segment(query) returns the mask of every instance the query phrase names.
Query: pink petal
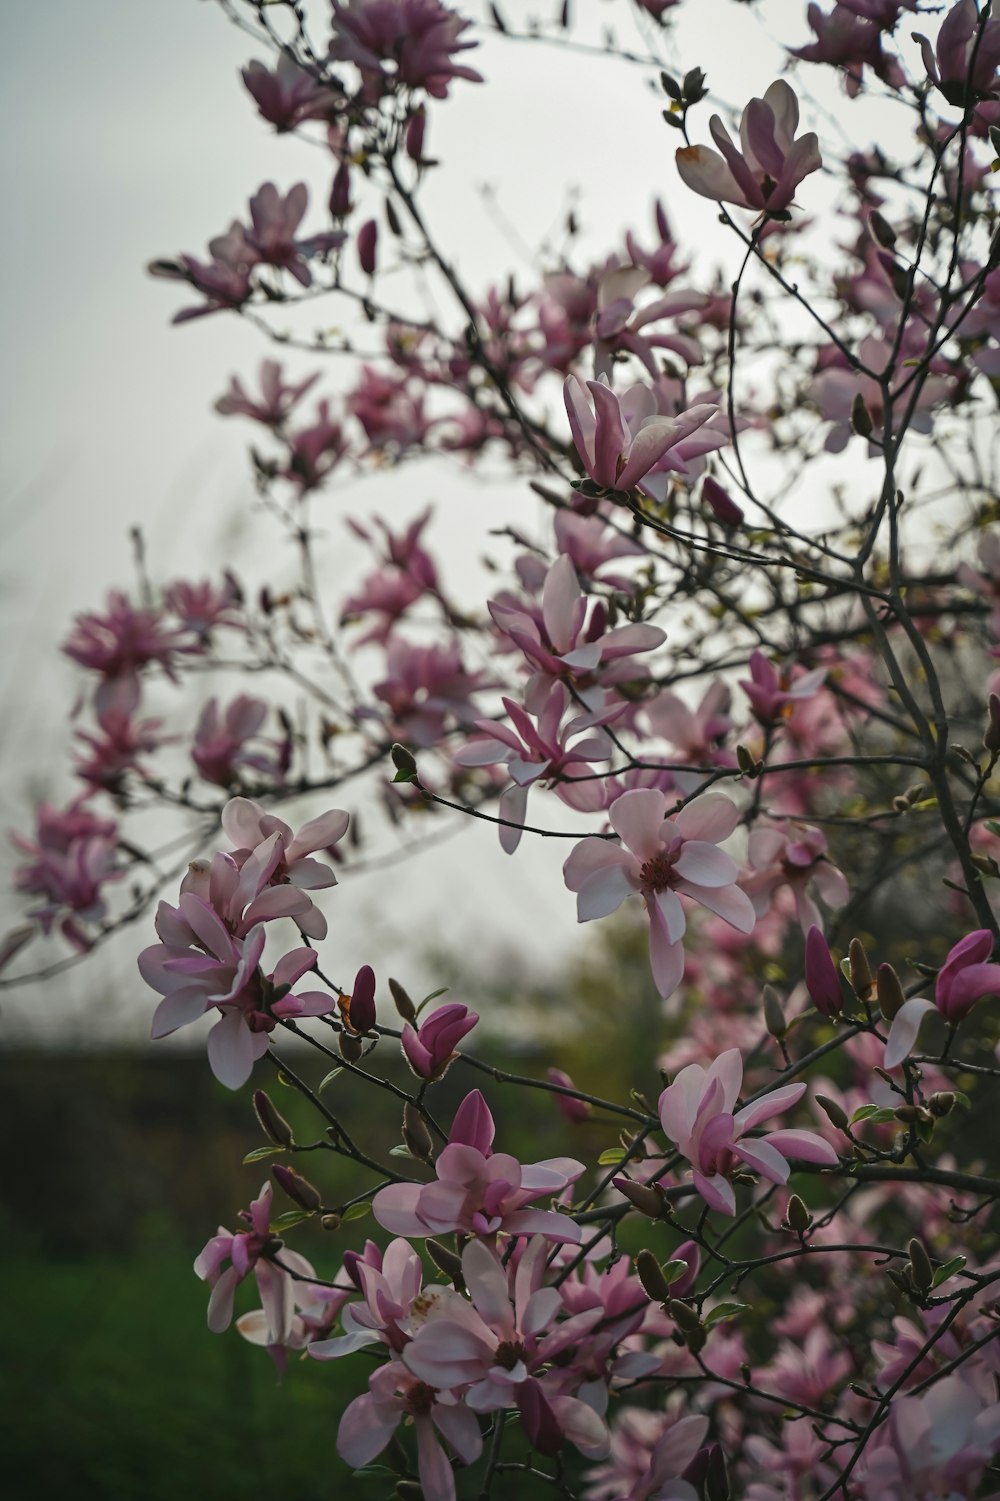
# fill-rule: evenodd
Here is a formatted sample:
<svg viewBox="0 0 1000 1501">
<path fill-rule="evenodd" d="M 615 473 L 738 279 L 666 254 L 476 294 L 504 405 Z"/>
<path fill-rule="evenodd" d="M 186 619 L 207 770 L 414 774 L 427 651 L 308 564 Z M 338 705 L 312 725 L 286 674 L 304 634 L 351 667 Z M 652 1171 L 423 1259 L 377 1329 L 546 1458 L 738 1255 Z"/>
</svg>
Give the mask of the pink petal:
<svg viewBox="0 0 1000 1501">
<path fill-rule="evenodd" d="M 936 1009 L 932 1002 L 921 998 L 914 998 L 905 1002 L 892 1021 L 888 1035 L 883 1066 L 888 1070 L 899 1066 L 913 1049 L 923 1020 L 927 1013 Z"/>
<path fill-rule="evenodd" d="M 250 1076 L 256 1056 L 253 1037 L 240 1012 L 235 1009 L 225 1013 L 208 1035 L 208 1057 L 211 1069 L 217 1079 L 230 1089 L 239 1089 Z M 261 1034 L 266 1048 L 266 1034 Z"/>
<path fill-rule="evenodd" d="M 649 788 L 640 788 L 627 791 L 614 801 L 609 808 L 609 820 L 626 847 L 640 860 L 646 861 L 661 851 L 666 797 L 660 790 Z"/>
</svg>

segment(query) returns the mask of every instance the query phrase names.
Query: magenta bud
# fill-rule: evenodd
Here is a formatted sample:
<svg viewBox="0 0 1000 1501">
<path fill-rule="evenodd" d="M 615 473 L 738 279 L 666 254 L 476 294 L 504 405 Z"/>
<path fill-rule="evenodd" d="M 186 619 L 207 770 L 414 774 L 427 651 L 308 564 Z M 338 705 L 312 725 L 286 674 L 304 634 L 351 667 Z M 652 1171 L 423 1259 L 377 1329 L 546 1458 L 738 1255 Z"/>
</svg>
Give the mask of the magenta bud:
<svg viewBox="0 0 1000 1501">
<path fill-rule="evenodd" d="M 350 169 L 346 163 L 341 163 L 334 177 L 329 202 L 329 210 L 332 217 L 338 220 L 343 220 L 351 210 L 350 193 Z"/>
<path fill-rule="evenodd" d="M 373 969 L 368 965 L 363 965 L 357 973 L 349 1002 L 347 1019 L 352 1030 L 358 1034 L 370 1031 L 374 1025 L 376 1017 L 375 1002 L 375 992 L 376 982 Z"/>
<path fill-rule="evenodd" d="M 993 754 L 1000 752 L 1000 697 L 995 693 L 990 692 L 988 699 L 988 717 L 983 739 L 985 747 Z"/>
<path fill-rule="evenodd" d="M 305 1178 L 292 1169 L 280 1164 L 273 1164 L 272 1169 L 273 1176 L 288 1197 L 301 1208 L 310 1212 L 314 1212 L 322 1207 L 322 1197 L 318 1189 Z"/>
<path fill-rule="evenodd" d="M 808 931 L 805 946 L 805 981 L 809 995 L 817 1009 L 826 1017 L 834 1017 L 840 1014 L 843 1004 L 839 973 L 834 962 L 825 938 L 820 929 L 814 925 Z"/>
<path fill-rule="evenodd" d="M 406 153 L 416 163 L 421 163 L 424 155 L 424 143 L 426 127 L 426 112 L 421 109 L 414 113 L 407 125 L 404 140 Z"/>
<path fill-rule="evenodd" d="M 377 222 L 373 219 L 367 221 L 362 225 L 357 234 L 357 250 L 361 269 L 369 276 L 374 275 L 376 267 L 376 257 L 378 230 Z"/>
<path fill-rule="evenodd" d="M 741 508 L 721 485 L 710 476 L 706 476 L 702 489 L 702 499 L 709 507 L 720 522 L 729 527 L 739 526 L 744 520 L 744 514 Z"/>
<path fill-rule="evenodd" d="M 571 1095 L 558 1093 L 554 1096 L 556 1104 L 565 1119 L 572 1123 L 577 1124 L 587 1119 L 591 1112 L 590 1104 Z M 570 1090 L 575 1087 L 570 1076 L 558 1068 L 550 1067 L 547 1071 L 548 1082 Z"/>
</svg>

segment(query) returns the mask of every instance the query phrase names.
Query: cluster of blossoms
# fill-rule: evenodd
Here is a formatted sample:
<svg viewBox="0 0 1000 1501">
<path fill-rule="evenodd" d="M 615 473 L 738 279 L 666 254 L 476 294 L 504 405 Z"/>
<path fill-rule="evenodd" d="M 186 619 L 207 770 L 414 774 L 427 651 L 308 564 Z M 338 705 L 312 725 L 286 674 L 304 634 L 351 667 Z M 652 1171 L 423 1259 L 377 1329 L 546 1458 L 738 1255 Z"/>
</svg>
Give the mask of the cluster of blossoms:
<svg viewBox="0 0 1000 1501">
<path fill-rule="evenodd" d="M 0 944 L 4 966 L 38 933 L 82 952 L 142 914 L 164 888 L 160 855 L 133 838 L 133 817 L 156 805 L 186 819 L 193 854 L 138 963 L 156 1004 L 153 1037 L 201 1026 L 213 1074 L 234 1091 L 250 1082 L 273 1173 L 232 1232 L 221 1227 L 194 1264 L 209 1288 L 209 1329 L 236 1328 L 286 1371 L 293 1351 L 358 1368 L 358 1392 L 339 1419 L 337 1453 L 357 1469 L 386 1452 L 429 1501 L 454 1501 L 456 1466 L 483 1465 L 483 1497 L 509 1471 L 592 1501 L 970 1501 L 994 1483 L 1000 1457 L 1000 1276 L 988 1093 L 996 1082 L 1000 850 L 1000 489 L 982 419 L 1000 376 L 1000 276 L 991 152 L 1000 152 L 1000 22 L 972 0 L 949 2 L 932 37 L 905 33 L 917 0 L 843 0 L 803 11 L 812 39 L 784 49 L 821 93 L 828 68 L 851 100 L 872 84 L 907 112 L 906 143 L 838 152 L 800 123 L 800 94 L 781 78 L 744 103 L 735 140 L 722 105 L 699 134 L 705 75 L 660 73 L 667 125 L 682 132 L 670 192 L 710 199 L 739 255 L 716 270 L 678 243 L 666 208 L 589 260 L 574 224 L 534 281 L 470 288 L 432 229 L 424 198 L 434 121 L 488 75 L 473 23 L 443 0 L 331 0 L 322 41 L 291 40 L 241 74 L 256 111 L 281 136 L 303 135 L 330 172 L 328 199 L 266 181 L 207 252 L 153 263 L 197 296 L 174 321 L 247 313 L 289 344 L 285 322 L 327 295 L 364 329 L 296 341 L 355 360 L 335 394 L 274 357 L 230 383 L 215 409 L 253 425 L 253 483 L 301 563 L 246 591 L 234 576 L 161 584 L 147 576 L 75 620 L 63 650 L 89 676 L 75 711 L 75 795 L 16 838 L 29 921 Z M 361 961 L 349 990 L 326 979 L 327 918 L 313 898 L 345 877 L 381 811 L 396 834 L 469 813 L 522 862 L 526 835 L 566 841 L 550 875 L 567 911 L 615 936 L 611 965 L 595 942 L 551 1028 L 578 1061 L 513 1062 L 511 1007 L 420 1001 Z M 527 475 L 552 525 L 493 527 L 488 598 L 470 597 L 473 570 L 457 570 L 431 506 L 390 514 L 387 472 L 428 453 Z M 315 547 L 324 496 L 365 474 L 381 479 L 374 511 L 344 517 L 362 576 L 331 581 Z M 379 1229 L 328 1278 L 285 1238 L 311 1222 L 338 1236 L 369 1211 Z M 357 1126 L 323 1097 L 341 1071 L 402 1113 L 401 1129 L 373 1109 Z M 260 1084 L 267 1061 L 323 1122 L 303 1141 Z M 515 1085 L 547 1108 L 553 1155 L 525 1148 L 537 1118 L 503 1111 Z M 383 291 L 388 270 L 434 292 L 420 317 Z M 633 0 L 644 35 L 658 37 L 683 0 Z M 837 234 L 829 229 L 819 172 L 838 175 Z M 310 815 L 297 831 L 279 815 L 294 797 Z M 502 6 L 490 8 L 499 38 L 519 39 Z M 321 1187 L 290 1165 L 307 1150 Z M 210 824 L 230 846 L 204 856 Z M 252 1281 L 261 1305 L 235 1314 Z M 252 674 L 254 693 L 218 686 Z"/>
</svg>

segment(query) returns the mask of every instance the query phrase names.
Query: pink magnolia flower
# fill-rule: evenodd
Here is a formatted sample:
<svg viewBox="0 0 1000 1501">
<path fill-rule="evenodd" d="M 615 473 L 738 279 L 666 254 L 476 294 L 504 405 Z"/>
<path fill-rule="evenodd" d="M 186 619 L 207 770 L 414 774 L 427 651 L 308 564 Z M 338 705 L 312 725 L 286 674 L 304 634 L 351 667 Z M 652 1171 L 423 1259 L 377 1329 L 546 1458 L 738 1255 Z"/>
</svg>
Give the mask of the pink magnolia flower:
<svg viewBox="0 0 1000 1501">
<path fill-rule="evenodd" d="M 766 913 L 780 890 L 787 888 L 794 898 L 796 916 L 804 933 L 814 926 L 823 931 L 823 918 L 808 888 L 813 886 L 829 907 L 840 908 L 848 901 L 849 888 L 845 875 L 828 859 L 826 838 L 820 829 L 802 824 L 791 824 L 784 827 L 756 827 L 751 831 L 748 841 L 748 870 L 740 877 L 740 885 L 750 898 L 758 918 Z"/>
<path fill-rule="evenodd" d="M 450 1003 L 437 1009 L 416 1029 L 409 1021 L 404 1024 L 401 1036 L 402 1049 L 410 1066 L 418 1077 L 430 1080 L 441 1078 L 454 1056 L 458 1042 L 474 1028 L 479 1019 L 479 1015 L 460 1003 Z"/>
<path fill-rule="evenodd" d="M 698 1489 L 681 1477 L 705 1442 L 709 1419 L 701 1414 L 683 1417 L 626 1406 L 619 1408 L 611 1434 L 609 1462 L 590 1470 L 586 1495 L 589 1501 L 697 1501 Z"/>
<path fill-rule="evenodd" d="M 641 671 L 630 659 L 663 644 L 667 634 L 660 628 L 647 623 L 626 624 L 606 630 L 607 616 L 602 600 L 589 609 L 570 557 L 562 556 L 549 568 L 544 580 L 540 609 L 512 595 L 489 601 L 488 607 L 496 627 L 523 654 L 533 671 L 524 695 L 528 711 L 540 717 L 551 701 L 551 687 L 554 680 L 572 680 L 590 709 L 603 709 L 605 697 L 598 688 L 640 676 Z"/>
<path fill-rule="evenodd" d="M 396 460 L 411 449 L 423 444 L 440 419 L 432 419 L 425 413 L 423 392 L 408 375 L 398 376 L 385 374 L 364 363 L 358 381 L 346 397 L 346 406 L 364 429 L 371 452 L 387 454 Z"/>
<path fill-rule="evenodd" d="M 345 837 L 350 819 L 345 810 L 333 809 L 308 821 L 294 835 L 291 827 L 250 798 L 238 797 L 227 802 L 222 814 L 222 828 L 234 846 L 231 856 L 241 872 L 253 856 L 268 869 L 268 882 L 273 887 L 291 887 L 299 896 L 311 890 L 330 888 L 337 884 L 336 876 L 328 865 L 311 857 L 318 851 L 331 849 Z M 327 930 L 326 919 L 308 898 L 304 906 L 280 915 L 294 915 L 301 930 L 314 939 L 325 938 Z M 269 900 L 278 901 L 276 892 Z"/>
<path fill-rule="evenodd" d="M 336 1440 L 337 1453 L 355 1470 L 370 1464 L 390 1442 L 401 1419 L 411 1420 L 416 1437 L 420 1484 L 425 1501 L 455 1501 L 455 1484 L 452 1466 L 437 1434 L 442 1436 L 466 1466 L 475 1463 L 483 1449 L 478 1417 L 451 1392 L 434 1390 L 414 1376 L 400 1360 L 392 1360 L 378 1368 L 369 1378 L 369 1390 L 349 1404 L 341 1419 Z"/>
<path fill-rule="evenodd" d="M 732 858 L 716 846 L 732 834 L 739 820 L 739 810 L 727 797 L 712 793 L 699 797 L 672 818 L 666 818 L 667 796 L 655 788 L 639 788 L 624 793 L 611 804 L 608 816 L 621 845 L 590 837 L 576 846 L 563 866 L 567 888 L 578 893 L 578 920 L 582 922 L 610 915 L 631 893 L 641 894 L 650 920 L 650 960 L 654 980 L 661 997 L 668 998 L 680 983 L 684 973 L 683 937 L 687 923 L 681 895 L 694 899 L 743 933 L 751 932 L 756 918 L 749 898 L 736 885 L 738 870 Z"/>
<path fill-rule="evenodd" d="M 312 1267 L 299 1254 L 284 1247 L 271 1233 L 269 1225 L 273 1191 L 271 1183 L 265 1183 L 257 1199 L 239 1216 L 250 1228 L 234 1235 L 220 1225 L 218 1234 L 208 1242 L 194 1263 L 195 1273 L 212 1287 L 208 1308 L 208 1327 L 213 1332 L 223 1332 L 232 1321 L 235 1290 L 250 1272 L 254 1272 L 267 1324 L 267 1344 L 282 1345 L 288 1340 L 294 1315 L 295 1295 L 293 1278 L 270 1258 L 280 1251 L 282 1261 L 290 1270 L 312 1276 Z"/>
<path fill-rule="evenodd" d="M 78 731 L 76 737 L 87 748 L 74 763 L 75 774 L 95 788 L 101 788 L 114 792 L 120 791 L 125 773 L 131 770 L 143 777 L 147 774 L 140 758 L 156 750 L 168 740 L 161 732 L 162 720 L 158 718 L 135 719 L 129 710 L 109 704 L 105 695 L 99 714 L 99 725 L 96 731 Z M 129 690 L 121 694 L 125 680 L 118 679 L 116 696 L 132 699 L 137 696 Z M 102 684 L 106 696 L 110 689 L 110 684 Z"/>
<path fill-rule="evenodd" d="M 256 103 L 261 116 L 281 132 L 293 130 L 308 120 L 331 119 L 342 101 L 330 87 L 317 79 L 288 53 L 282 51 L 274 70 L 255 59 L 242 69 L 242 81 Z"/>
<path fill-rule="evenodd" d="M 317 372 L 298 383 L 290 384 L 285 382 L 281 362 L 266 358 L 260 365 L 258 376 L 261 393 L 259 398 L 250 395 L 238 377 L 231 377 L 229 390 L 215 402 L 215 410 L 223 415 L 243 415 L 269 427 L 281 427 L 304 394 L 314 386 L 319 377 Z"/>
<path fill-rule="evenodd" d="M 180 621 L 183 628 L 193 633 L 202 642 L 207 642 L 214 627 L 224 626 L 245 631 L 245 623 L 242 617 L 242 595 L 236 578 L 228 571 L 219 586 L 205 579 L 196 583 L 185 580 L 177 580 L 165 590 L 164 604 Z"/>
<path fill-rule="evenodd" d="M 731 752 L 721 750 L 720 746 L 733 728 L 729 712 L 731 694 L 728 685 L 719 679 L 709 684 L 696 708 L 692 709 L 677 695 L 665 690 L 661 692 L 644 707 L 653 732 L 677 749 L 679 758 L 698 766 L 735 766 L 735 758 Z M 695 773 L 673 771 L 674 780 L 685 794 L 692 792 L 702 779 Z"/>
<path fill-rule="evenodd" d="M 556 512 L 553 524 L 557 551 L 569 557 L 578 575 L 596 580 L 628 593 L 632 591 L 634 581 L 629 575 L 607 572 L 605 565 L 623 558 L 645 556 L 643 546 L 608 525 L 602 515 L 585 516 L 566 508 Z"/>
<path fill-rule="evenodd" d="M 471 742 L 454 753 L 455 764 L 466 768 L 505 764 L 514 782 L 500 797 L 499 816 L 516 826 L 500 825 L 500 845 L 509 855 L 518 847 L 527 813 L 528 792 L 533 784 L 543 778 L 568 805 L 582 811 L 597 811 L 605 800 L 600 779 L 583 780 L 589 765 L 611 759 L 614 744 L 600 726 L 623 712 L 619 705 L 595 714 L 575 714 L 565 725 L 561 723 L 570 703 L 569 691 L 562 682 L 553 682 L 537 716 L 537 724 L 519 704 L 506 697 L 501 700 L 514 728 L 489 720 L 476 720 L 477 727 L 489 737 Z M 581 740 L 579 734 L 597 730 Z"/>
<path fill-rule="evenodd" d="M 373 693 L 387 708 L 387 729 L 408 745 L 418 748 L 436 745 L 442 738 L 449 723 L 470 724 L 477 713 L 471 695 L 491 685 L 485 673 L 465 669 L 459 643 L 453 638 L 441 644 L 425 646 L 393 633 L 386 647 L 386 677 L 374 685 Z"/>
<path fill-rule="evenodd" d="M 100 921 L 107 911 L 102 889 L 106 883 L 122 878 L 117 859 L 118 825 L 91 812 L 81 797 L 61 811 L 44 802 L 37 807 L 35 839 L 29 839 L 16 833 L 10 835 L 15 846 L 30 859 L 15 871 L 14 884 L 18 890 L 43 898 L 41 905 L 29 911 L 28 916 L 38 921 L 45 933 L 49 932 L 60 917 L 63 935 L 81 951 L 89 947 L 89 940 L 78 923 Z"/>
<path fill-rule="evenodd" d="M 991 962 L 995 936 L 988 930 L 975 930 L 953 946 L 937 976 L 934 1002 L 917 997 L 906 1001 L 892 1020 L 886 1046 L 884 1068 L 896 1068 L 914 1047 L 924 1017 L 935 1009 L 952 1027 L 962 1021 L 981 998 L 1000 995 L 1000 965 Z"/>
<path fill-rule="evenodd" d="M 124 708 L 123 695 L 133 709 L 138 701 L 138 673 L 150 664 L 157 663 L 171 679 L 176 679 L 175 656 L 187 647 L 180 633 L 164 627 L 162 611 L 152 609 L 134 609 L 124 592 L 110 591 L 105 614 L 85 613 L 75 617 L 73 630 L 63 645 L 63 651 L 80 665 L 99 674 L 102 680 L 95 699 L 98 714 L 109 707 Z"/>
<path fill-rule="evenodd" d="M 795 1129 L 778 1130 L 761 1137 L 750 1137 L 745 1134 L 766 1120 L 796 1104 L 805 1093 L 805 1083 L 787 1085 L 770 1092 L 734 1113 L 743 1077 L 743 1062 L 739 1049 L 730 1049 L 718 1056 L 707 1071 L 696 1063 L 685 1067 L 659 1097 L 659 1115 L 664 1132 L 691 1164 L 693 1185 L 708 1205 L 726 1214 L 735 1214 L 735 1195 L 729 1176 L 741 1163 L 773 1183 L 787 1183 L 790 1171 L 788 1157 L 834 1167 L 840 1162 L 835 1150 L 814 1132 Z"/>
<path fill-rule="evenodd" d="M 626 235 L 626 246 L 629 262 L 644 269 L 652 282 L 663 288 L 689 268 L 689 262 L 680 260 L 680 248 L 674 237 L 661 200 L 657 199 L 654 206 L 655 222 L 660 241 L 651 252 L 644 252 L 630 230 Z"/>
<path fill-rule="evenodd" d="M 287 769 L 288 745 L 277 746 L 277 753 L 247 749 L 247 743 L 257 737 L 269 713 L 267 701 L 240 694 L 221 713 L 217 698 L 211 698 L 203 707 L 195 729 L 191 750 L 191 757 L 201 776 L 207 781 L 224 788 L 230 788 L 245 768 L 257 771 L 270 780 L 281 781 Z"/>
<path fill-rule="evenodd" d="M 892 88 L 900 88 L 905 80 L 905 74 L 896 56 L 883 50 L 883 32 L 887 27 L 885 19 L 877 20 L 871 12 L 880 8 L 883 18 L 891 11 L 892 17 L 889 27 L 894 24 L 904 0 L 852 0 L 852 3 L 836 3 L 829 14 L 825 14 L 816 3 L 808 5 L 807 20 L 817 40 L 804 46 L 790 50 L 792 56 L 843 68 L 846 75 L 846 86 L 849 96 L 854 97 L 862 86 L 864 67 L 870 67 L 876 75 Z M 907 0 L 909 8 L 913 9 L 913 0 Z"/>
<path fill-rule="evenodd" d="M 561 1092 L 555 1092 L 554 1097 L 555 1104 L 564 1118 L 573 1124 L 579 1124 L 590 1116 L 592 1108 L 589 1102 Z M 571 1077 L 561 1069 L 551 1067 L 546 1070 L 546 1077 L 549 1083 L 559 1086 L 561 1090 L 574 1090 L 576 1087 Z"/>
<path fill-rule="evenodd" d="M 283 196 L 272 182 L 265 182 L 250 201 L 251 227 L 247 237 L 260 262 L 288 270 L 302 286 L 309 287 L 312 279 L 309 267 L 295 238 L 295 233 L 308 207 L 308 189 L 305 183 L 297 183 Z"/>
<path fill-rule="evenodd" d="M 749 698 L 754 715 L 766 727 L 788 717 L 800 700 L 810 698 L 818 692 L 826 677 L 826 668 L 820 668 L 794 676 L 790 667 L 778 667 L 759 650 L 755 650 L 749 658 L 750 680 L 740 680 L 739 685 Z"/>
<path fill-rule="evenodd" d="M 315 420 L 309 425 L 289 433 L 287 437 L 289 452 L 288 461 L 282 476 L 297 485 L 302 494 L 317 488 L 349 452 L 349 443 L 340 423 L 330 415 L 329 400 L 323 399 L 317 403 Z"/>
<path fill-rule="evenodd" d="M 319 1360 L 336 1359 L 362 1348 L 382 1344 L 398 1355 L 411 1339 L 416 1322 L 412 1312 L 419 1299 L 422 1318 L 434 1299 L 445 1291 L 440 1287 L 430 1287 L 422 1294 L 423 1267 L 419 1256 L 405 1239 L 392 1240 L 383 1253 L 370 1241 L 361 1257 L 354 1255 L 344 1269 L 362 1292 L 362 1301 L 350 1301 L 343 1310 L 341 1320 L 343 1334 L 310 1344 L 309 1355 Z"/>
<path fill-rule="evenodd" d="M 634 385 L 620 397 L 603 381 L 587 381 L 592 400 L 588 402 L 581 382 L 571 374 L 564 384 L 564 399 L 576 450 L 590 478 L 606 489 L 626 491 L 636 486 L 643 488 L 642 482 L 671 449 L 714 417 L 719 409 L 713 406 L 696 406 L 672 418 L 657 415 L 655 395 L 648 386 Z"/>
<path fill-rule="evenodd" d="M 183 309 L 173 316 L 172 322 L 178 324 L 220 311 L 241 308 L 253 294 L 252 272 L 259 259 L 256 249 L 250 244 L 243 226 L 235 219 L 226 233 L 211 240 L 208 247 L 212 259 L 208 262 L 201 262 L 191 255 L 182 254 L 177 261 L 155 260 L 149 267 L 150 274 L 165 279 L 184 280 L 205 296 L 205 303 L 192 308 Z"/>
<path fill-rule="evenodd" d="M 345 0 L 334 0 L 332 20 L 333 32 L 330 55 L 334 60 L 354 62 L 362 74 L 366 102 L 372 102 L 402 86 L 411 89 L 424 88 L 433 98 L 444 99 L 453 80 L 482 81 L 480 73 L 453 60 L 456 53 L 476 47 L 477 42 L 459 39 L 470 23 L 436 0 Z"/>
<path fill-rule="evenodd" d="M 816 133 L 810 132 L 795 138 L 800 113 L 795 91 L 782 79 L 770 85 L 762 99 L 752 98 L 744 111 L 740 126 L 742 152 L 735 147 L 719 115 L 711 117 L 710 131 L 722 155 L 702 146 L 682 147 L 675 156 L 680 176 L 687 186 L 703 196 L 773 215 L 787 212 L 799 182 L 822 165 Z"/>
<path fill-rule="evenodd" d="M 580 1398 L 546 1393 L 533 1376 L 561 1346 L 562 1336 L 555 1322 L 563 1304 L 558 1288 L 542 1285 L 548 1249 L 544 1238 L 535 1238 L 508 1273 L 492 1251 L 479 1240 L 468 1244 L 462 1255 L 462 1271 L 470 1299 L 445 1288 L 401 1356 L 408 1369 L 433 1388 L 462 1389 L 464 1405 L 479 1413 L 522 1406 L 527 1396 L 526 1426 L 534 1442 L 543 1426 L 557 1430 L 551 1436 L 559 1445 L 565 1436 L 590 1458 L 602 1458 L 608 1451 L 608 1429 L 597 1413 Z"/>
<path fill-rule="evenodd" d="M 940 28 L 934 49 L 926 36 L 914 35 L 920 44 L 924 63 L 928 75 L 951 105 L 965 106 L 984 96 L 992 96 L 997 82 L 996 75 L 1000 60 L 1000 19 L 981 17 L 975 0 L 959 0 L 949 11 Z"/>
<path fill-rule="evenodd" d="M 919 1395 L 894 1397 L 887 1420 L 877 1429 L 856 1470 L 865 1501 L 911 1501 L 917 1497 L 969 1498 L 975 1494 L 984 1469 L 1000 1448 L 1000 1404 L 979 1395 L 959 1374 L 943 1378 Z"/>
<path fill-rule="evenodd" d="M 437 1181 L 430 1184 L 391 1184 L 376 1194 L 371 1204 L 377 1221 L 393 1234 L 412 1238 L 438 1235 L 458 1231 L 471 1236 L 492 1238 L 499 1234 L 537 1234 L 553 1240 L 580 1243 L 582 1229 L 563 1213 L 525 1207 L 540 1197 L 558 1195 L 584 1172 L 584 1165 L 569 1158 L 557 1158 L 523 1166 L 509 1154 L 492 1152 L 495 1123 L 479 1091 L 473 1091 L 465 1100 L 456 1115 L 448 1145 L 441 1151 L 434 1165 Z"/>
</svg>

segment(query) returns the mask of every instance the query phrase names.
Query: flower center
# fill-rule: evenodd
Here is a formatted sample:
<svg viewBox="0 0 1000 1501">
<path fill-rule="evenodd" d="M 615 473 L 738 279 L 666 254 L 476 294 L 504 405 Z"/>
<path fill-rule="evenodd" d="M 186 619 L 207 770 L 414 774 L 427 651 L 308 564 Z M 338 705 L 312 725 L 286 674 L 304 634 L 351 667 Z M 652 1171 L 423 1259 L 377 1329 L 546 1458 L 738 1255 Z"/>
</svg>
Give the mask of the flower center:
<svg viewBox="0 0 1000 1501">
<path fill-rule="evenodd" d="M 503 1341 L 497 1347 L 495 1358 L 496 1364 L 508 1370 L 512 1370 L 522 1358 L 524 1351 L 521 1342 Z"/>
<path fill-rule="evenodd" d="M 639 872 L 640 885 L 644 893 L 651 894 L 664 890 L 674 885 L 676 880 L 674 869 L 674 855 L 672 851 L 663 850 L 643 863 Z"/>
</svg>

